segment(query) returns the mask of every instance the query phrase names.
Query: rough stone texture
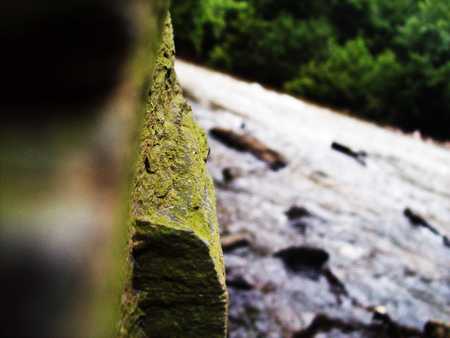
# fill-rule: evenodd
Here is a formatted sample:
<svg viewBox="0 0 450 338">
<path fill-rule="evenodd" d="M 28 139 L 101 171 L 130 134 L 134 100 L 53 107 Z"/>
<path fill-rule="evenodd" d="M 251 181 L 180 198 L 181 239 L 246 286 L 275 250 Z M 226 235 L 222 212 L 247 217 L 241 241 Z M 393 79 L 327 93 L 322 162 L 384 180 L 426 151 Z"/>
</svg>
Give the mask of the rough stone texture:
<svg viewBox="0 0 450 338">
<path fill-rule="evenodd" d="M 222 253 L 220 245 L 213 184 L 205 165 L 208 155 L 207 137 L 193 120 L 191 109 L 184 98 L 174 70 L 174 51 L 172 27 L 169 16 L 165 26 L 162 42 L 153 77 L 153 82 L 144 123 L 131 202 L 130 260 L 131 268 L 128 285 L 123 300 L 124 315 L 121 327 L 121 337 L 197 337 L 217 338 L 226 336 L 226 318 L 227 300 Z"/>
</svg>

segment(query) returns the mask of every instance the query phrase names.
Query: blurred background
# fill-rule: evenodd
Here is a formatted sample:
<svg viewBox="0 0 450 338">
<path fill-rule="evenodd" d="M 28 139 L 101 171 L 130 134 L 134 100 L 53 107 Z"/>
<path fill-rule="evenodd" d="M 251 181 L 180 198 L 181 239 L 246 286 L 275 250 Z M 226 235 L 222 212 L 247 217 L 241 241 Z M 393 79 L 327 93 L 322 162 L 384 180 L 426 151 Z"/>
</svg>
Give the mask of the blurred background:
<svg viewBox="0 0 450 338">
<path fill-rule="evenodd" d="M 0 338 L 71 338 L 98 337 L 111 338 L 117 334 L 127 255 L 127 217 L 129 178 L 134 157 L 136 132 L 147 93 L 159 37 L 160 22 L 167 12 L 165 1 L 47 0 L 38 1 L 23 0 L 19 1 L 2 1 L 0 5 L 0 25 L 2 90 L 0 96 L 0 283 L 2 294 Z"/>
<path fill-rule="evenodd" d="M 175 19 L 176 41 L 179 56 L 240 76 L 306 99 L 324 104 L 382 124 L 394 125 L 408 131 L 417 131 L 436 138 L 448 139 L 450 135 L 448 126 L 450 121 L 450 2 L 443 0 L 401 0 L 393 2 L 381 0 L 320 0 L 316 1 L 260 0 L 188 0 L 173 3 L 172 11 Z"/>
<path fill-rule="evenodd" d="M 177 72 L 198 121 L 208 131 L 211 153 L 208 164 L 215 182 L 230 297 L 230 338 L 331 337 L 448 337 L 449 329 L 438 323 L 450 322 L 450 148 L 450 2 L 446 0 L 328 0 L 306 1 L 262 0 L 188 0 L 172 2 L 178 58 Z"/>
</svg>

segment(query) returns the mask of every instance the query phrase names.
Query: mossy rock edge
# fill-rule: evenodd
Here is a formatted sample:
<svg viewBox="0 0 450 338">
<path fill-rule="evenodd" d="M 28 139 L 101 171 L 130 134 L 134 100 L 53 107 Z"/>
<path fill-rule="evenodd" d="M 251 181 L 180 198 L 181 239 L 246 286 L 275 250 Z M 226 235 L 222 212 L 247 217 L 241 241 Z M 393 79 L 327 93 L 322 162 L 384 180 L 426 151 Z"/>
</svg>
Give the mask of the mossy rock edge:
<svg viewBox="0 0 450 338">
<path fill-rule="evenodd" d="M 205 133 L 194 121 L 191 109 L 184 98 L 174 70 L 175 52 L 171 20 L 169 15 L 165 24 L 162 41 L 153 76 L 153 82 L 147 105 L 131 199 L 130 240 L 130 269 L 126 292 L 123 298 L 123 315 L 120 337 L 170 338 L 175 337 L 218 338 L 226 336 L 227 309 L 227 298 L 224 267 L 215 206 L 214 186 L 206 168 L 208 149 Z"/>
</svg>

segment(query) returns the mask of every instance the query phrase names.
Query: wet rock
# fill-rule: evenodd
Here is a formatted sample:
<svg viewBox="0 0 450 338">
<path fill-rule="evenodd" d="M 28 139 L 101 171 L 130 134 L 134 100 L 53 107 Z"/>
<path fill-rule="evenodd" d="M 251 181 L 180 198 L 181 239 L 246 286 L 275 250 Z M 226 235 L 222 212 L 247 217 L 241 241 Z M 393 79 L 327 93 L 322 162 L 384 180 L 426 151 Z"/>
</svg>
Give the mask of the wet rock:
<svg viewBox="0 0 450 338">
<path fill-rule="evenodd" d="M 299 273 L 305 273 L 309 277 L 313 279 L 318 279 L 325 265 L 329 259 L 329 254 L 325 251 L 321 249 L 312 247 L 300 246 L 302 247 L 291 247 L 280 251 L 274 254 L 274 256 L 281 259 L 288 269 L 294 272 Z"/>
<path fill-rule="evenodd" d="M 383 323 L 391 323 L 392 320 L 391 319 L 385 308 L 381 306 L 380 306 L 373 308 L 373 315 L 372 319 L 375 321 Z"/>
<path fill-rule="evenodd" d="M 348 293 L 346 288 L 342 281 L 332 272 L 332 270 L 327 268 L 323 270 L 323 275 L 327 281 L 329 285 L 330 290 L 336 297 L 338 304 L 342 303 L 342 297 L 347 297 Z"/>
<path fill-rule="evenodd" d="M 228 253 L 236 249 L 250 246 L 250 240 L 248 235 L 244 234 L 232 234 L 234 235 L 222 236 L 221 241 L 223 252 Z"/>
<path fill-rule="evenodd" d="M 285 212 L 285 213 L 289 220 L 294 220 L 306 217 L 310 217 L 313 216 L 306 208 L 299 206 L 292 206 L 292 207 Z"/>
<path fill-rule="evenodd" d="M 314 319 L 308 328 L 294 334 L 293 338 L 311 338 L 315 337 L 317 333 L 324 332 L 328 332 L 334 329 L 338 329 L 341 332 L 345 333 L 349 333 L 355 330 L 354 325 L 350 324 L 338 319 L 329 318 L 329 317 L 323 314 L 318 314 Z"/>
<path fill-rule="evenodd" d="M 332 318 L 323 314 L 318 314 L 309 326 L 308 328 L 294 334 L 293 338 L 313 338 L 317 336 L 321 333 L 327 333 L 326 337 L 347 337 L 351 334 L 352 337 L 383 338 L 421 338 L 422 336 L 418 330 L 397 324 L 397 323 L 391 321 L 387 323 L 381 322 L 375 322 L 367 324 L 362 322 L 354 321 L 347 321 L 337 318 Z"/>
<path fill-rule="evenodd" d="M 217 102 L 212 101 L 211 103 L 210 101 L 210 108 L 214 111 L 226 110 L 226 107 L 223 105 Z"/>
<path fill-rule="evenodd" d="M 209 133 L 212 137 L 231 148 L 241 152 L 248 152 L 267 164 L 272 171 L 277 171 L 287 166 L 287 161 L 280 153 L 268 147 L 259 140 L 249 135 L 236 133 L 231 130 L 222 128 L 212 128 Z"/>
<path fill-rule="evenodd" d="M 299 206 L 293 206 L 289 209 L 285 213 L 289 221 L 290 226 L 294 228 L 302 234 L 305 234 L 308 226 L 307 218 L 313 217 L 312 213 L 309 212 L 306 208 Z"/>
<path fill-rule="evenodd" d="M 424 328 L 424 333 L 423 337 L 426 338 L 450 338 L 450 325 L 439 322 L 430 321 L 428 322 L 427 322 Z"/>
<path fill-rule="evenodd" d="M 366 166 L 365 158 L 367 157 L 367 153 L 363 151 L 355 151 L 350 148 L 349 147 L 339 143 L 335 142 L 334 141 L 330 147 L 334 150 L 350 157 L 357 161 L 357 162 L 363 166 Z"/>
<path fill-rule="evenodd" d="M 228 167 L 222 170 L 222 179 L 224 184 L 228 184 L 230 183 L 240 175 L 240 172 L 238 168 L 234 168 Z"/>
<path fill-rule="evenodd" d="M 443 235 L 433 226 L 420 215 L 409 208 L 406 208 L 403 213 L 405 217 L 409 220 L 410 224 L 415 227 L 422 227 L 427 229 L 434 234 L 443 238 L 443 243 L 446 247 L 450 247 L 450 242 L 447 236 Z"/>
<path fill-rule="evenodd" d="M 422 227 L 426 228 L 435 234 L 439 234 L 439 232 L 432 226 L 420 215 L 409 208 L 404 209 L 404 216 L 408 219 L 411 224 L 412 225 L 418 227 Z"/>
<path fill-rule="evenodd" d="M 239 290 L 248 291 L 253 289 L 253 285 L 252 285 L 246 280 L 244 276 L 240 275 L 238 275 L 234 277 L 227 277 L 226 283 L 228 287 L 235 288 L 233 289 Z"/>
<path fill-rule="evenodd" d="M 450 248 L 450 240 L 447 236 L 443 236 L 443 242 L 446 247 Z"/>
</svg>

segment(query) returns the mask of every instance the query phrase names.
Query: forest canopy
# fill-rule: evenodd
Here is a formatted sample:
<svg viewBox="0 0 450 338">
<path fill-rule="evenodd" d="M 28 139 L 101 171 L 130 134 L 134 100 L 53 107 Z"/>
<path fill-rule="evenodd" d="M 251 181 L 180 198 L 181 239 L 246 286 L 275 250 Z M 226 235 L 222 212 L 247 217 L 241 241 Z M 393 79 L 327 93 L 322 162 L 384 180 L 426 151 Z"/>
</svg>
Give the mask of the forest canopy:
<svg viewBox="0 0 450 338">
<path fill-rule="evenodd" d="M 272 0 L 185 0 L 173 2 L 173 9 L 177 46 L 179 55 L 286 91 L 311 100 L 355 113 L 359 116 L 385 124 L 397 125 L 407 131 L 419 130 L 424 133 L 437 138 L 450 139 L 450 0 L 316 0 L 312 1 Z"/>
</svg>

